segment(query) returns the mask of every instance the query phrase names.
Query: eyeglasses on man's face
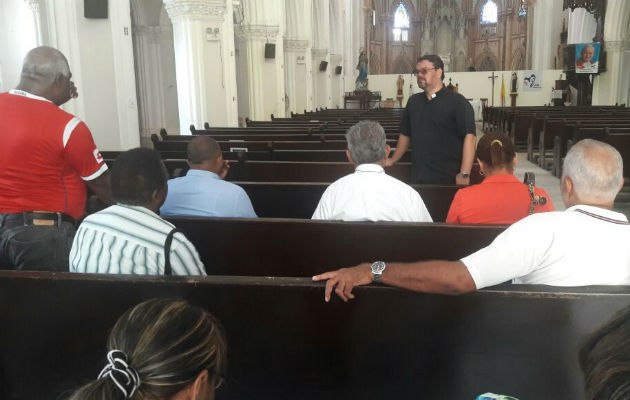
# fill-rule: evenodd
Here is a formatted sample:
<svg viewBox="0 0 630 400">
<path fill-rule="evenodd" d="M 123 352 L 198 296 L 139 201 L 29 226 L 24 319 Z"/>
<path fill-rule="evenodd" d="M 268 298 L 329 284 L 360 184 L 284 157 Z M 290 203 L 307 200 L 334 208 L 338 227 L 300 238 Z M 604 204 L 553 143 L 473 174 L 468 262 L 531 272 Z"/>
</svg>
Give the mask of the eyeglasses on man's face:
<svg viewBox="0 0 630 400">
<path fill-rule="evenodd" d="M 421 75 L 426 75 L 428 71 L 435 70 L 437 69 L 435 68 L 424 68 L 416 71 L 416 74 Z"/>
</svg>

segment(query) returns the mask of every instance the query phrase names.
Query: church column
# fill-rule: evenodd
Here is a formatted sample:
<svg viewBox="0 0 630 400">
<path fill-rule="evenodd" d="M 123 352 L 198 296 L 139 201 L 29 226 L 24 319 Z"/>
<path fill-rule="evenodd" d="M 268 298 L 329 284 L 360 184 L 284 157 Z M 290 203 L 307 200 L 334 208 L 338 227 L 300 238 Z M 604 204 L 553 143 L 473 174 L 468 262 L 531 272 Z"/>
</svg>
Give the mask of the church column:
<svg viewBox="0 0 630 400">
<path fill-rule="evenodd" d="M 247 65 L 241 76 L 241 80 L 245 80 L 242 91 L 246 93 L 248 109 L 248 114 L 240 117 L 248 117 L 253 120 L 269 120 L 271 113 L 278 117 L 283 117 L 285 113 L 284 35 L 285 31 L 284 14 L 285 1 L 275 0 L 244 0 L 243 5 L 244 15 L 243 20 L 236 30 L 240 56 Z M 265 48 L 267 44 L 275 45 L 275 58 L 265 58 Z"/>
<path fill-rule="evenodd" d="M 83 120 L 86 118 L 85 97 L 81 95 L 83 88 L 83 74 L 81 68 L 79 37 L 77 22 L 77 17 L 76 6 L 74 0 L 59 0 L 46 3 L 46 14 L 48 30 L 49 46 L 54 47 L 61 51 L 67 59 L 72 73 L 72 78 L 79 92 L 79 97 L 64 104 L 62 108 L 68 112 L 73 114 Z"/>
<path fill-rule="evenodd" d="M 284 47 L 278 25 L 259 25 L 250 24 L 241 25 L 237 31 L 239 46 L 247 61 L 247 82 L 249 106 L 249 120 L 269 120 L 271 113 L 278 117 L 284 116 L 284 96 L 285 90 L 284 75 L 278 76 L 277 69 L 284 69 Z M 275 59 L 264 59 L 266 43 L 275 44 Z"/>
<path fill-rule="evenodd" d="M 561 24 L 562 2 L 558 1 L 537 1 L 529 11 L 533 11 L 533 17 L 532 50 L 532 68 L 544 70 L 553 68 L 553 58 L 556 52 L 557 46 L 559 43 L 559 36 L 561 29 Z"/>
<path fill-rule="evenodd" d="M 330 21 L 329 14 L 329 0 L 314 0 L 313 5 L 313 23 L 312 27 L 313 37 L 313 44 L 311 53 L 312 57 L 313 83 L 314 107 L 332 107 L 331 96 L 332 87 L 330 77 L 331 65 L 329 46 L 330 41 L 329 26 Z M 326 62 L 327 66 L 325 71 L 320 71 L 320 66 L 322 62 Z"/>
<path fill-rule="evenodd" d="M 42 35 L 41 20 L 40 7 L 39 0 L 24 0 L 27 4 L 32 12 L 33 25 L 35 32 L 36 46 L 34 47 L 41 46 L 43 43 Z"/>
<path fill-rule="evenodd" d="M 606 53 L 606 72 L 594 78 L 592 105 L 612 105 L 616 103 L 628 105 L 630 99 L 628 95 L 630 76 L 630 65 L 628 61 L 630 57 L 630 0 L 618 0 L 614 2 L 608 2 L 605 19 L 604 34 L 604 49 Z"/>
<path fill-rule="evenodd" d="M 312 76 L 310 50 L 310 42 L 307 40 L 291 39 L 285 39 L 284 44 L 286 83 L 286 91 L 289 102 L 289 111 L 296 113 L 302 113 L 306 110 L 312 110 Z"/>
<path fill-rule="evenodd" d="M 180 134 L 189 134 L 188 126 L 193 124 L 200 129 L 206 121 L 212 126 L 237 126 L 237 99 L 232 8 L 232 0 L 164 0 L 165 7 L 172 22 L 173 28 L 180 127 Z"/>
</svg>

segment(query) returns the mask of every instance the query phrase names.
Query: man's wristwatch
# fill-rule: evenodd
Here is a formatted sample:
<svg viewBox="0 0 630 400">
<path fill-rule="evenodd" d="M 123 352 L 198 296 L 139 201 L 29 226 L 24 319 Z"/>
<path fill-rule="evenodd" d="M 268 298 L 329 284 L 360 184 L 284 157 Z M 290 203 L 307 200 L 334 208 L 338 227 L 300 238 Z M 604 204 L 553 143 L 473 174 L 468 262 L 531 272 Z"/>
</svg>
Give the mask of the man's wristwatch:
<svg viewBox="0 0 630 400">
<path fill-rule="evenodd" d="M 381 261 L 375 261 L 371 266 L 371 271 L 373 275 L 373 282 L 381 282 L 381 277 L 383 272 L 386 268 L 386 266 L 385 262 Z"/>
<path fill-rule="evenodd" d="M 461 173 L 457 174 L 461 176 L 465 179 L 468 179 L 470 176 L 470 174 L 468 173 L 459 172 Z"/>
</svg>

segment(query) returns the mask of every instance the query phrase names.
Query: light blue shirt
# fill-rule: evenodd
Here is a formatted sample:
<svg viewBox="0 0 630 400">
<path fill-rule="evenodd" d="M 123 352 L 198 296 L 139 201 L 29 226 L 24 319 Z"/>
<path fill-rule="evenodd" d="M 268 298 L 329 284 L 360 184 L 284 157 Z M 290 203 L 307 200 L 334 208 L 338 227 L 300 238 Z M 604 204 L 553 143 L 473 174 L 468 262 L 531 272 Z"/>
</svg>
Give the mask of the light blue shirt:
<svg viewBox="0 0 630 400">
<path fill-rule="evenodd" d="M 190 169 L 186 176 L 169 180 L 167 198 L 159 211 L 162 216 L 195 216 L 218 217 L 257 218 L 249 197 L 241 187 L 229 182 L 220 179 L 218 175 L 212 172 L 196 169 Z"/>
</svg>

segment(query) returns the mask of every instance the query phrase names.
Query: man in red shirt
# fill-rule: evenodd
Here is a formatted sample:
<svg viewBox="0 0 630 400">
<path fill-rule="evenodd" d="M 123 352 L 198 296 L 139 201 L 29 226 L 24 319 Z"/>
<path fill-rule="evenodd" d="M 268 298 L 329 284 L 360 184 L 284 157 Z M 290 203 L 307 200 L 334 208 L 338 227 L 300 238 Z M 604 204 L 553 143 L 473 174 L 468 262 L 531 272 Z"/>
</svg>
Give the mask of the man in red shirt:
<svg viewBox="0 0 630 400">
<path fill-rule="evenodd" d="M 0 95 L 0 189 L 0 269 L 5 268 L 46 270 L 67 270 L 69 253 L 76 227 L 74 222 L 83 216 L 86 202 L 85 182 L 96 195 L 106 202 L 110 202 L 109 172 L 94 142 L 90 131 L 84 123 L 58 107 L 78 95 L 66 58 L 62 53 L 50 47 L 39 47 L 30 51 L 25 58 L 19 83 L 16 89 Z"/>
</svg>

